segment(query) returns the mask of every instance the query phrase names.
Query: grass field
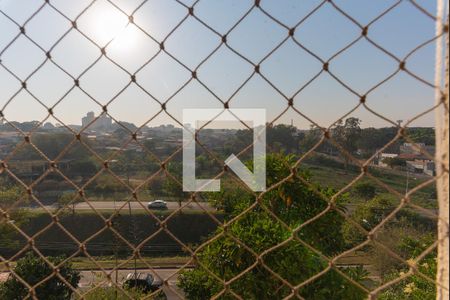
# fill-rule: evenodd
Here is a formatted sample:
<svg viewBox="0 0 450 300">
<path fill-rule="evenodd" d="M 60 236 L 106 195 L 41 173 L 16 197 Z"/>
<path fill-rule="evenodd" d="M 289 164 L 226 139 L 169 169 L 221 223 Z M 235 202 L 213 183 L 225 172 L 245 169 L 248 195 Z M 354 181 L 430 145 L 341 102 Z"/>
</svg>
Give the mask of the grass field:
<svg viewBox="0 0 450 300">
<path fill-rule="evenodd" d="M 306 163 L 302 165 L 311 172 L 312 177 L 312 181 L 323 186 L 328 186 L 338 190 L 342 189 L 358 176 L 362 173 L 354 168 L 349 168 L 348 172 L 343 169 L 314 164 Z M 395 170 L 371 168 L 369 171 L 372 175 L 382 182 L 401 194 L 405 194 L 407 178 L 406 173 Z M 437 201 L 431 197 L 435 194 L 435 184 L 430 185 L 425 187 L 413 194 L 412 199 L 413 203 L 420 205 L 425 208 L 437 208 Z M 431 177 L 426 177 L 422 175 L 417 175 L 410 175 L 409 182 L 409 190 L 411 190 L 417 186 L 431 179 Z M 377 188 L 378 193 L 389 193 L 389 191 L 382 186 L 378 184 L 373 180 L 366 176 L 359 182 L 370 182 Z M 358 198 L 352 197 L 352 202 L 354 201 L 358 202 Z"/>
</svg>

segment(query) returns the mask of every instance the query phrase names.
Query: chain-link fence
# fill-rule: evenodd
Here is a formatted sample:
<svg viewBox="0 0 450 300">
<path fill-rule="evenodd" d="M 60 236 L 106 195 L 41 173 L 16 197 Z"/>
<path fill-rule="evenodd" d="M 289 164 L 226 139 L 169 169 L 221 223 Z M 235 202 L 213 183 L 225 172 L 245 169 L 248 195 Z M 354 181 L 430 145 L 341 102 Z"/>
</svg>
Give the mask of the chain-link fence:
<svg viewBox="0 0 450 300">
<path fill-rule="evenodd" d="M 18 139 L 13 146 L 2 145 L 1 170 L 3 178 L 18 191 L 9 203 L 7 192 L 2 193 L 0 228 L 5 239 L 11 234 L 13 240 L 2 245 L 1 270 L 28 292 L 25 298 L 39 299 L 40 288 L 55 279 L 70 289 L 75 298 L 88 298 L 93 292 L 110 287 L 115 288 L 112 298 L 155 298 L 160 290 L 137 296 L 123 285 L 123 270 L 139 268 L 163 281 L 160 288 L 175 298 L 252 299 L 263 297 L 268 277 L 273 297 L 281 299 L 324 299 L 328 288 L 337 298 L 399 299 L 415 292 L 437 292 L 444 300 L 448 294 L 448 265 L 442 265 L 448 255 L 448 213 L 414 200 L 417 194 L 429 195 L 437 183 L 440 199 L 446 198 L 444 178 L 448 178 L 448 152 L 440 144 L 437 157 L 411 136 L 409 128 L 422 118 L 433 113 L 446 116 L 444 124 L 437 124 L 436 135 L 439 144 L 442 136 L 448 138 L 448 90 L 443 88 L 441 74 L 434 82 L 421 71 L 434 64 L 434 60 L 422 62 L 419 69 L 409 67 L 416 54 L 437 46 L 437 64 L 432 73 L 442 73 L 443 57 L 442 44 L 449 33 L 443 1 L 439 1 L 437 15 L 420 1 L 386 1 L 363 18 L 351 12 L 343 1 L 318 1 L 295 4 L 305 8 L 297 16 L 294 4 L 275 1 L 248 1 L 242 6 L 230 0 L 228 10 L 212 12 L 203 6 L 215 1 L 204 0 L 190 1 L 80 1 L 76 4 L 35 0 L 22 5 L 7 1 L 0 2 L 1 33 L 0 67 L 9 80 L 0 93 L 2 126 L 8 126 L 8 134 Z M 148 208 L 143 190 L 163 176 L 173 190 L 181 190 L 182 181 L 171 165 L 184 150 L 179 140 L 169 141 L 170 153 L 161 154 L 160 144 L 142 139 L 142 131 L 162 117 L 183 128 L 177 108 L 190 107 L 184 93 L 194 84 L 207 94 L 211 106 L 227 109 L 258 104 L 246 101 L 246 90 L 257 78 L 275 95 L 267 107 L 282 107 L 273 111 L 266 128 L 274 128 L 280 120 L 292 119 L 315 127 L 306 133 L 316 136 L 306 149 L 294 151 L 294 158 L 281 159 L 274 153 L 274 161 L 282 160 L 280 169 L 268 164 L 273 173 L 266 192 L 253 193 L 226 167 L 223 159 L 211 145 L 202 141 L 201 134 L 214 120 L 207 121 L 195 136 L 197 145 L 217 167 L 214 179 L 228 178 L 220 197 L 202 193 L 180 193 L 182 201 L 165 215 Z M 409 113 L 407 122 L 394 121 L 387 109 L 377 109 L 377 92 L 400 76 L 410 80 L 402 88 L 407 90 L 419 85 L 438 96 L 435 105 L 423 96 L 428 108 Z M 366 157 L 345 143 L 349 135 L 344 122 L 360 111 L 394 129 L 394 135 L 381 147 Z M 374 162 L 400 142 L 404 143 L 427 164 L 434 162 L 438 172 L 427 177 L 411 174 L 415 171 L 407 170 L 405 180 L 417 181 L 402 192 L 393 180 L 406 174 L 378 168 Z M 390 18 L 396 19 L 380 30 L 386 30 L 404 22 L 396 12 L 406 7 L 413 15 L 409 31 L 418 31 L 414 24 L 427 23 L 438 30 L 419 43 L 413 39 L 407 40 L 414 45 L 403 52 L 389 46 L 395 40 L 377 41 L 370 33 Z M 321 80 L 325 75 L 352 100 L 344 111 L 327 122 L 318 121 L 327 109 L 339 111 L 343 106 L 320 107 L 317 117 L 311 117 L 302 99 L 309 96 L 308 89 L 315 84 L 314 92 L 331 88 Z M 349 80 L 335 67 L 342 56 L 351 56 L 345 63 L 351 65 L 354 47 L 365 42 L 363 61 L 374 60 L 373 51 L 389 60 L 394 69 L 380 63 L 384 73 L 363 90 L 359 78 L 376 71 L 363 68 Z M 387 232 L 412 215 L 428 224 L 425 230 L 432 233 L 430 243 L 420 240 L 404 253 L 390 241 Z M 317 177 L 304 174 L 302 169 L 322 148 L 333 149 L 338 155 L 319 156 L 331 164 L 346 165 L 334 174 L 324 173 L 324 177 L 342 177 L 344 183 L 332 191 L 316 184 Z M 381 200 L 370 211 L 382 211 L 369 220 L 346 198 L 360 182 L 369 182 L 392 199 L 389 207 Z M 313 47 L 316 31 L 301 33 L 313 18 L 317 27 L 326 16 L 325 10 L 346 24 L 354 34 L 341 41 L 342 33 L 319 43 L 321 51 Z M 287 65 L 296 61 L 295 53 L 312 61 L 318 68 L 309 75 L 299 69 L 291 73 L 270 69 L 271 58 L 280 55 L 285 47 L 294 48 L 287 57 Z M 38 279 L 25 277 L 16 262 L 30 250 L 53 271 Z M 52 154 L 42 148 L 42 130 L 51 119 L 60 124 L 52 130 L 66 133 L 61 149 Z M 223 50 L 246 66 L 225 79 L 220 70 L 239 66 L 227 62 L 209 76 L 201 76 L 204 69 Z M 103 181 L 102 195 L 107 195 L 112 188 L 120 190 L 121 200 L 114 203 L 114 211 L 106 214 L 90 193 L 92 184 Z M 122 155 L 132 148 L 154 163 L 139 180 L 132 179 L 131 163 Z M 212 230 L 199 231 L 203 239 L 192 244 L 183 237 L 198 229 L 175 228 L 174 220 L 184 217 L 202 220 Z M 114 135 L 120 135 L 119 145 L 106 142 L 108 153 L 91 141 L 100 138 L 98 124 L 109 118 L 116 124 Z M 74 285 L 63 271 L 66 262 L 76 261 L 80 257 L 86 257 L 84 279 L 93 277 L 89 283 Z M 205 203 L 213 198 L 224 207 L 224 200 L 239 194 L 250 195 L 234 213 L 218 213 Z M 174 257 L 185 257 L 165 277 L 150 259 L 161 252 Z M 81 127 L 72 126 L 65 116 L 78 107 L 100 111 L 97 116 L 87 116 Z M 71 191 L 57 210 L 50 206 L 43 191 L 52 184 L 60 192 Z M 25 230 L 23 218 L 31 218 L 28 205 L 49 217 L 32 231 Z M 144 96 L 153 107 L 133 103 L 114 108 L 114 104 L 130 97 L 129 90 Z M 377 257 L 400 266 L 382 275 L 370 269 Z M 120 120 L 115 111 L 129 111 L 131 115 L 141 112 L 142 124 L 136 127 Z M 342 247 L 335 246 L 336 238 L 325 235 L 341 233 L 340 224 L 344 222 L 349 236 L 356 238 Z M 43 118 L 25 127 L 14 120 L 21 114 L 37 119 L 36 103 L 45 109 Z M 160 86 L 163 94 L 148 84 L 167 73 L 179 83 Z M 117 18 L 96 34 L 88 19 Z M 135 46 L 137 52 L 118 55 L 123 44 L 133 44 L 132 34 L 142 43 Z M 262 40 L 271 38 L 272 44 L 253 42 L 252 26 L 261 26 Z M 273 226 L 274 232 L 255 226 L 255 216 Z M 288 89 L 283 81 L 302 76 L 304 82 Z M 47 242 L 43 236 L 64 235 L 66 242 Z M 56 263 L 47 255 L 62 252 L 70 255 Z M 253 144 L 247 140 L 237 157 L 245 157 Z M 81 171 L 75 178 L 66 171 L 78 162 Z M 95 233 L 82 236 L 78 231 L 82 226 L 95 228 Z M 298 198 L 308 197 L 321 204 L 293 203 Z M 436 270 L 430 271 L 439 245 L 442 245 Z M 42 90 L 56 90 L 52 100 L 42 98 Z M 28 167 L 23 151 L 33 152 L 35 157 Z M 408 100 L 401 97 L 397 100 L 407 113 L 410 106 Z M 107 266 L 101 262 L 103 254 L 117 258 Z M 47 38 L 36 37 L 35 27 L 48 31 Z M 68 80 L 49 77 L 51 67 Z M 182 215 L 191 207 L 199 208 L 193 216 Z M 401 239 L 419 235 L 405 229 Z M 204 33 L 211 36 L 212 42 L 196 38 Z M 263 231 L 257 242 L 240 230 L 257 237 L 261 234 L 254 227 Z M 76 96 L 87 100 L 67 107 L 68 102 L 76 102 Z M 190 36 L 183 32 L 185 25 L 194 28 Z M 276 144 L 268 144 L 270 152 L 279 152 Z M 97 239 L 108 233 L 110 244 Z M 163 68 L 151 71 L 164 57 Z M 340 297 L 339 290 L 357 291 Z M 215 23 L 224 15 L 231 16 L 223 23 Z M 220 91 L 222 85 L 233 91 L 227 94 Z M 68 219 L 66 208 L 73 209 L 72 219 Z M 95 222 L 85 216 L 88 211 L 96 217 Z M 94 86 L 100 81 L 104 82 L 100 92 Z M 28 64 L 30 57 L 37 58 L 37 64 Z M 40 85 L 43 78 L 50 81 L 49 86 Z M 261 24 L 250 23 L 255 18 L 263 19 Z M 156 30 L 160 24 L 168 25 L 166 30 Z M 96 67 L 100 70 L 96 77 L 90 73 Z M 229 197 L 226 189 L 239 191 Z M 13 59 L 15 51 L 22 51 L 19 58 Z M 166 13 L 156 9 L 167 4 Z M 244 47 L 248 38 L 254 43 Z M 180 280 L 185 291 L 176 286 Z M 175 68 L 185 76 L 175 75 Z M 73 155 L 74 148 L 83 155 Z M 88 156 L 95 167 L 85 161 Z M 207 294 L 199 293 L 203 285 Z M 70 45 L 64 43 L 76 36 Z M 214 74 L 220 82 L 214 85 Z M 284 7 L 284 16 L 277 7 Z M 85 211 L 76 210 L 81 204 Z"/>
</svg>

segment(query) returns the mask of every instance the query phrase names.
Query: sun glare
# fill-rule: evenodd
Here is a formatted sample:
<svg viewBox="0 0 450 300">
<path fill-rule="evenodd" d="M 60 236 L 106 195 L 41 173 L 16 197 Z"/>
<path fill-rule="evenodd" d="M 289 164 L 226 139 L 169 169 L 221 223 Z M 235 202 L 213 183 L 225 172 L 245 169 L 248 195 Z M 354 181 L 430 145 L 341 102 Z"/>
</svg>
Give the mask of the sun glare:
<svg viewBox="0 0 450 300">
<path fill-rule="evenodd" d="M 94 25 L 96 36 L 100 44 L 104 45 L 111 41 L 111 47 L 120 50 L 125 50 L 133 47 L 136 41 L 137 37 L 135 32 L 136 31 L 132 29 L 132 25 L 128 25 L 128 19 L 124 15 L 119 12 L 113 12 L 109 11 L 107 12 L 103 12 L 97 16 L 96 20 L 96 24 Z"/>
</svg>

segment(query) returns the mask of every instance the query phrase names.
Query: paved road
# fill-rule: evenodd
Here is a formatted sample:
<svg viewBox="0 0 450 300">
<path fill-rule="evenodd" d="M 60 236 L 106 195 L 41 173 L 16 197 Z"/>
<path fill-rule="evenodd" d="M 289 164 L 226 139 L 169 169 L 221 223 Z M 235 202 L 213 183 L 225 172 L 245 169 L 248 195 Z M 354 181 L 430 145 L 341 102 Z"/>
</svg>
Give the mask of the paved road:
<svg viewBox="0 0 450 300">
<path fill-rule="evenodd" d="M 178 273 L 179 269 L 175 268 L 163 268 L 165 269 L 143 270 L 138 270 L 138 272 L 144 273 L 148 273 L 152 274 L 156 278 L 158 278 L 164 281 L 167 280 L 168 285 L 163 288 L 168 300 L 174 300 L 185 299 L 179 297 L 184 295 L 181 290 L 176 286 L 178 277 L 177 271 Z M 97 284 L 105 279 L 105 274 L 99 271 L 81 271 L 81 279 L 79 285 L 80 289 L 87 289 L 95 283 Z M 127 270 L 118 270 L 118 282 L 122 284 L 128 273 L 134 273 L 134 270 L 131 269 Z M 113 272 L 111 275 L 113 283 L 116 279 L 116 272 Z"/>
<path fill-rule="evenodd" d="M 163 281 L 167 281 L 167 285 L 162 288 L 167 297 L 167 300 L 177 300 L 184 299 L 183 292 L 177 287 L 178 273 L 180 269 L 176 268 L 161 268 L 163 269 L 145 270 L 138 270 L 138 272 L 145 273 L 151 273 L 154 277 Z M 111 282 L 106 281 L 106 277 L 105 273 L 98 271 L 81 271 L 81 278 L 79 284 L 79 288 L 84 292 L 86 291 L 95 284 L 97 285 L 104 282 L 103 286 L 110 286 Z M 118 283 L 122 285 L 128 273 L 133 273 L 134 271 L 132 268 L 127 270 L 120 270 L 112 272 L 111 275 L 112 281 L 115 282 L 116 278 L 116 273 L 118 276 Z M 9 275 L 9 272 L 0 272 L 0 282 L 6 281 Z M 106 270 L 107 272 L 111 272 L 110 270 Z"/>
<path fill-rule="evenodd" d="M 89 202 L 93 207 L 98 210 L 113 210 L 122 208 L 122 210 L 128 210 L 129 207 L 127 203 L 122 201 L 112 202 L 114 201 L 104 201 L 102 202 Z M 212 212 L 216 210 L 207 203 L 202 203 L 198 204 L 194 202 L 189 204 L 183 208 L 184 211 L 197 211 L 201 212 L 206 211 Z M 143 205 L 147 206 L 147 202 L 142 202 L 142 205 L 138 202 L 130 202 L 131 210 L 144 210 Z M 79 203 L 75 206 L 75 210 L 82 211 L 92 210 L 91 206 L 84 202 L 83 203 Z M 167 202 L 168 210 L 174 210 L 180 207 L 178 202 Z M 52 206 L 46 207 L 50 210 L 56 209 Z M 185 203 L 180 204 L 183 206 L 187 205 Z"/>
</svg>

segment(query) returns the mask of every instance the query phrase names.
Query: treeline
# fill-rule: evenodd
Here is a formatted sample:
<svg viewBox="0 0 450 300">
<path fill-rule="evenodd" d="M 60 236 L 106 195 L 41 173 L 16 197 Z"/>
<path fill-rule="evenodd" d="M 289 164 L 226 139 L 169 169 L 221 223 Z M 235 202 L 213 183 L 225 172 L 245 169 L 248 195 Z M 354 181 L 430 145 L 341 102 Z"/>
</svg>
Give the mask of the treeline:
<svg viewBox="0 0 450 300">
<path fill-rule="evenodd" d="M 39 193 L 45 204 L 51 204 L 60 199 L 65 203 L 62 191 L 69 192 L 74 190 L 66 178 L 81 186 L 89 182 L 84 188 L 89 197 L 104 199 L 129 195 L 129 187 L 140 187 L 140 192 L 153 198 L 183 199 L 185 195 L 180 184 L 182 175 L 182 157 L 181 144 L 175 142 L 183 137 L 181 131 L 174 128 L 168 134 L 170 138 L 162 132 L 155 130 L 150 137 L 137 141 L 131 140 L 132 136 L 122 130 L 100 139 L 90 139 L 83 134 L 77 139 L 73 134 L 61 133 L 38 133 L 31 136 L 31 144 L 24 144 L 9 157 L 8 166 L 20 179 L 27 183 L 37 179 L 51 166 L 47 160 L 57 160 L 58 172 L 51 172 L 36 185 L 34 190 Z M 344 149 L 353 156 L 359 158 L 367 158 L 397 137 L 399 129 L 397 127 L 383 128 L 362 128 L 362 120 L 355 118 L 350 118 L 335 125 L 328 134 L 332 141 L 326 138 L 322 129 L 313 127 L 308 130 L 300 130 L 295 127 L 282 124 L 267 127 L 267 149 L 269 153 L 280 153 L 302 155 L 313 149 L 318 153 L 327 154 L 323 157 L 308 155 L 308 161 L 313 160 L 313 164 L 329 166 L 335 165 L 350 171 L 352 166 L 348 156 L 342 154 L 339 148 Z M 242 161 L 252 159 L 253 132 L 249 130 L 217 130 L 209 129 L 200 132 L 196 158 L 197 178 L 211 178 L 222 172 L 224 160 L 233 153 L 238 154 Z M 410 128 L 405 133 L 411 141 L 428 145 L 433 145 L 435 141 L 435 133 L 433 128 Z M 400 146 L 407 140 L 402 137 L 390 145 L 386 152 L 398 153 Z M 106 161 L 108 170 L 104 170 Z M 11 149 L 17 145 L 10 145 Z M 169 157 L 169 161 L 162 164 Z"/>
</svg>

